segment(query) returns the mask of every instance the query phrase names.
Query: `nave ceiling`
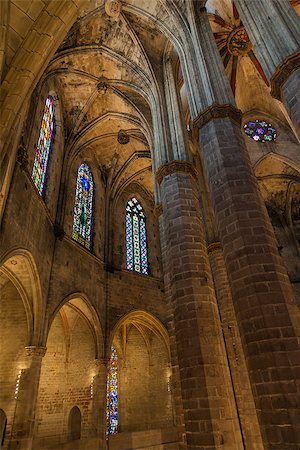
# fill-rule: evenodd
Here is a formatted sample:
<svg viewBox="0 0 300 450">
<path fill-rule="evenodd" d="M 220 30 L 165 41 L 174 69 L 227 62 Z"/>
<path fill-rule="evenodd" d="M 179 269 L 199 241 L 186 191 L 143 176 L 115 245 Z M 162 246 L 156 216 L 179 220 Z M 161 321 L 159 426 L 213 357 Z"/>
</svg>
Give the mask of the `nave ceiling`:
<svg viewBox="0 0 300 450">
<path fill-rule="evenodd" d="M 151 194 L 154 189 L 150 156 L 153 152 L 154 142 L 152 118 L 159 113 L 159 120 L 168 138 L 168 125 L 160 97 L 163 92 L 162 62 L 167 52 L 177 59 L 180 45 L 188 31 L 187 18 L 189 2 L 184 0 L 128 0 L 116 1 L 92 0 L 79 2 L 81 6 L 80 13 L 54 55 L 40 79 L 39 88 L 46 80 L 55 79 L 60 88 L 60 98 L 63 109 L 65 144 L 65 150 L 71 161 L 77 156 L 93 155 L 105 179 L 113 180 L 115 190 L 127 183 L 138 182 Z M 264 111 L 285 121 L 277 101 L 271 98 L 268 87 L 255 58 L 241 56 L 233 77 L 234 55 L 230 56 L 226 69 L 230 80 L 234 81 L 237 103 L 243 112 L 254 110 Z M 9 4 L 7 46 L 2 80 L 4 78 L 22 43 L 32 24 L 28 17 L 34 21 L 42 14 L 44 3 L 33 0 L 10 0 Z M 240 22 L 230 0 L 197 0 L 197 8 L 206 3 L 213 30 L 222 42 Z M 180 86 L 185 116 L 189 115 L 185 84 Z M 126 130 L 130 141 L 124 145 L 118 144 L 117 137 L 120 130 Z M 112 10 L 108 11 L 106 4 L 111 4 Z M 242 89 L 247 84 L 248 90 Z M 298 8 L 294 0 L 293 5 Z"/>
<path fill-rule="evenodd" d="M 177 17 L 172 20 L 165 1 L 154 1 L 148 2 L 132 0 L 120 2 L 121 10 L 117 15 L 106 13 L 104 2 L 95 2 L 77 19 L 49 64 L 40 82 L 41 87 L 46 80 L 55 79 L 59 86 L 64 118 L 65 150 L 71 161 L 79 155 L 83 158 L 93 155 L 102 173 L 106 184 L 109 179 L 115 191 L 127 184 L 138 183 L 151 195 L 154 189 L 151 162 L 151 155 L 153 144 L 152 114 L 159 107 L 162 81 L 162 62 L 166 46 L 169 41 L 166 35 L 174 33 L 174 39 L 180 39 L 178 28 L 179 12 Z M 124 130 L 129 138 L 129 142 L 123 145 L 118 142 L 118 134 Z M 182 7 L 183 2 L 177 1 L 176 9 Z M 160 111 L 162 121 L 165 113 Z"/>
</svg>

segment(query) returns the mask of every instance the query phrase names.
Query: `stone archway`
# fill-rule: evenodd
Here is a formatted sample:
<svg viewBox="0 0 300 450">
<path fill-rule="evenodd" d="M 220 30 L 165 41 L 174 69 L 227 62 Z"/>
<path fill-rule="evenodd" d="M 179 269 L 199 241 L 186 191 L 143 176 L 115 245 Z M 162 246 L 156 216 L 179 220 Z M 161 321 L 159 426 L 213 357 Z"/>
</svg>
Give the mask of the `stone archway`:
<svg viewBox="0 0 300 450">
<path fill-rule="evenodd" d="M 68 442 L 72 440 L 84 439 L 83 448 L 87 441 L 96 434 L 98 417 L 93 412 L 95 408 L 92 392 L 93 380 L 97 373 L 98 352 L 101 352 L 102 336 L 92 308 L 88 300 L 79 294 L 73 294 L 65 299 L 54 312 L 51 317 L 49 330 L 46 344 L 47 351 L 42 364 L 37 409 L 38 424 L 33 447 L 35 449 L 52 448 L 68 448 Z"/>
<path fill-rule="evenodd" d="M 163 325 L 152 315 L 144 311 L 136 311 L 126 315 L 117 323 L 111 336 L 111 343 L 117 354 L 119 418 L 118 433 L 108 436 L 113 445 L 121 445 L 122 437 L 130 433 L 137 434 L 142 440 L 145 432 L 150 433 L 149 430 L 155 430 L 173 427 L 172 386 L 168 335 Z"/>
<path fill-rule="evenodd" d="M 74 406 L 70 411 L 69 415 L 68 424 L 68 440 L 76 440 L 80 439 L 81 435 L 81 419 L 82 421 L 81 413 L 80 409 L 76 406 Z"/>
</svg>

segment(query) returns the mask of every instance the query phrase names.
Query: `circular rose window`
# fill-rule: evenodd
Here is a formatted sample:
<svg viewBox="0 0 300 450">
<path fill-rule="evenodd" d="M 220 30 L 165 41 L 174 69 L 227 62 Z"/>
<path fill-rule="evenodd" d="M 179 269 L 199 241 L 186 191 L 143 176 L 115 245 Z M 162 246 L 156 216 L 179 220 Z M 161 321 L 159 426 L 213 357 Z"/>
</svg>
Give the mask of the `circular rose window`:
<svg viewBox="0 0 300 450">
<path fill-rule="evenodd" d="M 275 128 L 269 123 L 263 120 L 254 120 L 256 121 L 251 121 L 247 122 L 244 126 L 244 130 L 247 136 L 248 136 L 257 142 L 266 142 L 273 141 L 275 140 L 277 136 L 277 132 Z"/>
</svg>

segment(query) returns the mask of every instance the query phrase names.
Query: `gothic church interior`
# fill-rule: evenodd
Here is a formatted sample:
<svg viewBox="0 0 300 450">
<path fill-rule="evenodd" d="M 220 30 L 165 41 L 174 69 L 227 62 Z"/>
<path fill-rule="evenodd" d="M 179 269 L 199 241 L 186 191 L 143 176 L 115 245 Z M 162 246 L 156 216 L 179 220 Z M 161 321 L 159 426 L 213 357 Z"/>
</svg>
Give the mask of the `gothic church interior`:
<svg viewBox="0 0 300 450">
<path fill-rule="evenodd" d="M 31 0 L 1 0 L 0 5 L 1 148 L 0 241 L 1 330 L 0 381 L 0 448 L 28 450 L 142 450 L 300 450 L 300 0 Z"/>
</svg>

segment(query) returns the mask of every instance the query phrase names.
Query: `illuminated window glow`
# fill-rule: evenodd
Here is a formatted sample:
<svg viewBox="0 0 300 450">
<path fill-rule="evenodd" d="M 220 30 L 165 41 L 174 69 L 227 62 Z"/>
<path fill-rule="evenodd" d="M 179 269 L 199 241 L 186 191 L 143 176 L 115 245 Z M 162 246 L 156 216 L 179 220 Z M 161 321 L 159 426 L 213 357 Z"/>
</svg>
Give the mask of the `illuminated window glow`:
<svg viewBox="0 0 300 450">
<path fill-rule="evenodd" d="M 256 120 L 254 121 L 248 121 L 244 126 L 244 130 L 246 135 L 252 139 L 257 142 L 268 142 L 273 141 L 276 139 L 277 135 L 276 129 L 272 126 L 272 124 L 266 122 L 266 121 L 261 120 Z"/>
<path fill-rule="evenodd" d="M 55 123 L 54 116 L 54 104 L 52 96 L 47 96 L 39 135 L 32 172 L 32 179 L 34 183 L 37 188 L 40 195 L 42 196 L 44 192 L 45 181 L 49 158 L 54 135 L 54 127 Z"/>
<path fill-rule="evenodd" d="M 107 381 L 107 413 L 106 418 L 107 422 L 106 433 L 110 435 L 118 432 L 118 359 L 116 351 L 113 345 L 111 348 L 111 354 L 110 363 Z"/>
<path fill-rule="evenodd" d="M 89 250 L 91 246 L 92 218 L 93 196 L 93 191 L 94 187 L 92 174 L 87 164 L 83 163 L 79 166 L 77 178 L 74 212 L 74 216 L 72 238 Z"/>
<path fill-rule="evenodd" d="M 145 215 L 142 207 L 136 198 L 133 198 L 128 201 L 126 208 L 126 239 L 127 261 L 127 269 L 144 274 L 149 274 L 147 246 L 146 224 L 145 219 Z"/>
</svg>

